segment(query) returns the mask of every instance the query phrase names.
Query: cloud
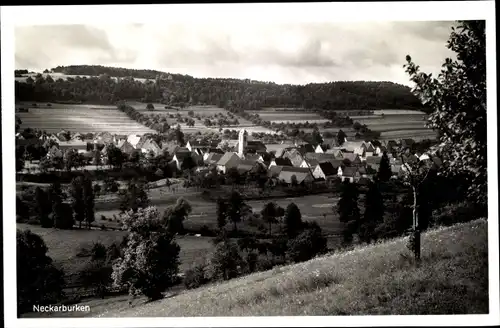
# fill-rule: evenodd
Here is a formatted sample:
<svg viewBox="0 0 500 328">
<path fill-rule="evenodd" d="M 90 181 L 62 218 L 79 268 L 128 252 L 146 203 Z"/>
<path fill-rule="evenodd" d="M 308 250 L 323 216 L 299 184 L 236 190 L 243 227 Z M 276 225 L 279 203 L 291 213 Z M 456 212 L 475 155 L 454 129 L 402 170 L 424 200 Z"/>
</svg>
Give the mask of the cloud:
<svg viewBox="0 0 500 328">
<path fill-rule="evenodd" d="M 409 84 L 402 67 L 407 53 L 424 69 L 437 74 L 444 59 L 452 53 L 445 47 L 453 22 L 415 22 L 314 23 L 236 24 L 231 25 L 200 23 L 196 24 L 156 23 L 89 26 L 83 25 L 18 27 L 15 31 L 16 43 L 16 68 L 43 68 L 74 64 L 95 64 L 147 69 L 154 69 L 204 77 L 227 77 L 261 79 L 283 83 L 303 83 L 339 80 L 386 80 Z"/>
</svg>

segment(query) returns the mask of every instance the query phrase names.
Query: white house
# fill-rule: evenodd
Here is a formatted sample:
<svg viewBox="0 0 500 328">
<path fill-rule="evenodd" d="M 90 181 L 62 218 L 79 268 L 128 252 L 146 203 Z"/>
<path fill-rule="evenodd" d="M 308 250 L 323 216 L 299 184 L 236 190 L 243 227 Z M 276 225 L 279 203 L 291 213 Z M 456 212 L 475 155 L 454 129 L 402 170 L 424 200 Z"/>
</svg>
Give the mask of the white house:
<svg viewBox="0 0 500 328">
<path fill-rule="evenodd" d="M 239 164 L 241 159 L 240 158 L 236 153 L 232 152 L 226 152 L 222 157 L 217 163 L 217 170 L 223 172 L 221 173 L 226 173 L 228 169 L 233 168 L 237 168 L 238 164 Z"/>
</svg>

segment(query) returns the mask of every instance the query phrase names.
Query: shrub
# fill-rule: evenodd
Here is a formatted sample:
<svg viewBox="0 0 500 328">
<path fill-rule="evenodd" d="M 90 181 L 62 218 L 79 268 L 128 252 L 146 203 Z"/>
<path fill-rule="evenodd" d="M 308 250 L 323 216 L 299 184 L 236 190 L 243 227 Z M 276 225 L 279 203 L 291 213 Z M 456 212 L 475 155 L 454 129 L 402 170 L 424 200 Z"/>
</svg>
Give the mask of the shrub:
<svg viewBox="0 0 500 328">
<path fill-rule="evenodd" d="M 327 243 L 326 238 L 322 236 L 321 230 L 318 225 L 314 226 L 314 224 L 309 224 L 310 226 L 296 237 L 288 242 L 288 249 L 286 254 L 289 259 L 295 262 L 301 262 L 309 260 L 316 256 L 320 254 L 326 253 L 327 249 Z"/>
<path fill-rule="evenodd" d="M 17 302 L 17 306 L 18 315 L 25 312 L 32 310 L 32 306 L 36 304 L 50 304 L 60 301 L 64 295 L 62 288 L 64 284 L 64 272 L 53 265 L 50 257 L 46 255 L 48 251 L 44 241 L 39 235 L 35 234 L 28 230 L 22 231 L 17 229 Z"/>
<path fill-rule="evenodd" d="M 103 298 L 111 286 L 112 280 L 111 275 L 112 271 L 112 267 L 108 265 L 105 265 L 105 261 L 101 260 L 91 260 L 82 270 L 79 274 L 79 279 L 83 286 L 90 289 L 93 289 L 95 293 L 99 296 Z"/>
<path fill-rule="evenodd" d="M 243 262 L 237 246 L 234 242 L 226 239 L 217 245 L 212 257 L 211 262 L 215 279 L 219 279 L 228 280 L 236 277 L 239 275 L 238 268 Z"/>
<path fill-rule="evenodd" d="M 460 202 L 462 203 L 449 204 L 437 210 L 433 210 L 430 226 L 449 225 L 464 222 L 470 221 L 482 216 L 487 216 L 487 212 L 483 209 L 466 202 Z"/>
<path fill-rule="evenodd" d="M 143 294 L 151 300 L 161 299 L 164 290 L 176 283 L 179 264 L 179 258 L 180 246 L 174 241 L 174 236 L 167 231 L 163 220 L 158 210 L 154 207 L 149 207 L 145 209 L 140 209 L 136 212 L 130 211 L 123 216 L 124 226 L 129 233 L 123 240 L 123 256 L 113 261 L 113 278 L 115 286 L 126 287 L 131 295 Z"/>
<path fill-rule="evenodd" d="M 209 280 L 206 275 L 206 265 L 202 264 L 198 264 L 193 267 L 193 268 L 186 270 L 184 277 L 184 284 L 187 289 L 193 289 L 205 284 L 209 282 Z"/>
</svg>

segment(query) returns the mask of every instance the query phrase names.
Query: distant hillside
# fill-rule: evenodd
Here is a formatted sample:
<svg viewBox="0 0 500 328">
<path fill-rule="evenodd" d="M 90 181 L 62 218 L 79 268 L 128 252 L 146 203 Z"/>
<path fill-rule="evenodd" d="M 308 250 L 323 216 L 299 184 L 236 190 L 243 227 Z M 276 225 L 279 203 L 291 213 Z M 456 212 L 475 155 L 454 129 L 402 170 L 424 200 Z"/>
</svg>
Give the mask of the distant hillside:
<svg viewBox="0 0 500 328">
<path fill-rule="evenodd" d="M 59 66 L 50 70 L 55 73 L 77 76 L 54 80 L 51 76 L 46 78 L 41 75 L 30 79 L 25 83 L 16 81 L 16 101 L 63 101 L 111 103 L 121 100 L 138 100 L 146 102 L 161 102 L 167 104 L 208 104 L 223 107 L 230 105 L 236 106 L 244 110 L 257 110 L 263 107 L 290 107 L 310 109 L 343 110 L 403 109 L 416 110 L 425 110 L 419 100 L 413 95 L 409 87 L 389 82 L 347 81 L 301 85 L 280 85 L 275 83 L 246 80 L 213 78 L 197 78 L 187 75 L 173 74 L 152 70 L 138 70 L 100 66 Z M 147 79 L 144 83 L 135 79 Z M 93 77 L 78 77 L 78 75 L 85 75 Z M 108 77 L 121 77 L 117 80 Z"/>
</svg>

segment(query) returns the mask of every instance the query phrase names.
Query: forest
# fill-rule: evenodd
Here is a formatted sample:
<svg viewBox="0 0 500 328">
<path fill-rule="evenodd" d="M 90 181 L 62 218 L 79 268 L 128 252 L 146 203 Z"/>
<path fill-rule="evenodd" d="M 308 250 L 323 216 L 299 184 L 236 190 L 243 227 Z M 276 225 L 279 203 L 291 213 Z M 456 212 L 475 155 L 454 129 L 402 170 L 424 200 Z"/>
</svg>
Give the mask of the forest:
<svg viewBox="0 0 500 328">
<path fill-rule="evenodd" d="M 81 65 L 83 66 L 59 66 L 45 72 L 73 75 L 55 79 L 49 75 L 44 76 L 40 74 L 26 79 L 26 83 L 16 81 L 15 86 L 16 101 L 48 101 L 57 102 L 113 104 L 121 100 L 131 100 L 147 102 L 158 102 L 176 106 L 209 104 L 221 107 L 236 106 L 245 110 L 257 110 L 267 107 L 279 107 L 302 108 L 308 110 L 355 110 L 400 109 L 426 110 L 417 97 L 412 94 L 409 87 L 389 82 L 357 81 L 341 81 L 325 83 L 312 83 L 304 85 L 282 85 L 268 82 L 234 79 L 208 78 L 196 78 L 186 75 L 172 74 L 151 70 L 138 70 L 110 67 Z M 19 76 L 21 72 L 26 73 L 26 70 L 17 70 L 15 75 Z"/>
</svg>

